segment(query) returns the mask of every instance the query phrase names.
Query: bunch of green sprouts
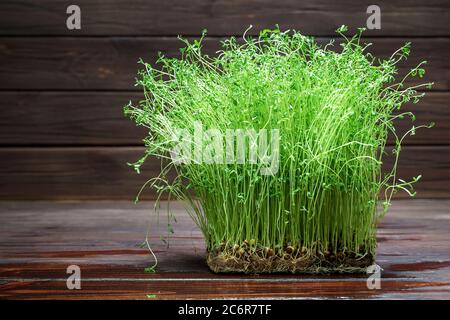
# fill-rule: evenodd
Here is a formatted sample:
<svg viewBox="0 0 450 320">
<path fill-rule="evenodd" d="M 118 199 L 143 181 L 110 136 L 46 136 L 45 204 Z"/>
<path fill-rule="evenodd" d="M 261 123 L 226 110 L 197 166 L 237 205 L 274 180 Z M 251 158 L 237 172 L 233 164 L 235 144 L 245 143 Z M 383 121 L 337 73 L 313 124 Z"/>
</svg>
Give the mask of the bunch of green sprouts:
<svg viewBox="0 0 450 320">
<path fill-rule="evenodd" d="M 160 56 L 158 69 L 142 61 L 144 68 L 139 74 L 138 84 L 144 89 L 145 98 L 136 105 L 129 104 L 124 110 L 137 124 L 148 128 L 149 134 L 145 139 L 146 153 L 134 166 L 137 171 L 149 155 L 161 158 L 161 173 L 143 186 L 156 188 L 159 200 L 162 195 L 181 201 L 205 237 L 208 251 L 221 246 L 231 247 L 249 242 L 255 247 L 278 249 L 290 246 L 316 252 L 335 251 L 374 255 L 376 223 L 388 210 L 393 194 L 401 189 L 414 196 L 412 185 L 420 176 L 408 181 L 398 179 L 396 172 L 403 139 L 420 127 L 413 127 L 401 137 L 397 136 L 394 126 L 394 119 L 409 116 L 414 120 L 413 113 L 396 111 L 406 102 L 416 102 L 424 95 L 416 90 L 430 83 L 407 88 L 403 84 L 407 77 L 423 75 L 422 63 L 410 71 L 400 82 L 396 82 L 397 64 L 409 56 L 410 44 L 406 44 L 385 60 L 378 60 L 365 50 L 370 46 L 361 43 L 362 28 L 351 38 L 345 38 L 346 26 L 336 30 L 344 39 L 339 50 L 332 42 L 321 47 L 311 38 L 294 31 L 263 30 L 258 37 L 231 38 L 222 42 L 222 49 L 213 58 L 201 52 L 204 36 L 192 43 L 180 38 L 184 43 L 181 59 Z M 181 128 L 193 133 L 195 121 L 201 122 L 205 129 L 214 128 L 224 132 L 228 129 L 279 129 L 279 170 L 274 175 L 260 175 L 261 164 L 212 164 L 192 160 L 187 164 L 178 164 L 168 155 L 176 143 L 176 130 Z M 386 142 L 390 132 L 394 138 L 393 164 L 386 174 L 381 172 L 382 160 L 387 155 Z M 169 213 L 168 221 L 169 227 L 173 218 Z"/>
</svg>

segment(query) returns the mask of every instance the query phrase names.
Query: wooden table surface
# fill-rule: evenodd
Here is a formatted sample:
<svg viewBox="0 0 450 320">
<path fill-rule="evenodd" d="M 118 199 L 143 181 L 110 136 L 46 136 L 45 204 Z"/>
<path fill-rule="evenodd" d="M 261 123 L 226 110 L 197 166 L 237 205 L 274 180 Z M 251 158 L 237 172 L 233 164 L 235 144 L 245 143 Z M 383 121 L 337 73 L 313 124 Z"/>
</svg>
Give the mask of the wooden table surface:
<svg viewBox="0 0 450 320">
<path fill-rule="evenodd" d="M 178 221 L 174 226 L 175 232 L 169 241 L 169 248 L 160 240 L 160 235 L 165 233 L 165 211 L 160 212 L 160 226 L 157 225 L 152 203 L 146 202 L 135 205 L 129 202 L 0 202 L 0 299 L 196 299 L 219 298 L 309 298 L 418 299 L 450 299 L 450 200 L 397 200 L 380 226 L 378 237 L 379 244 L 377 262 L 383 269 L 381 276 L 381 289 L 367 289 L 367 276 L 336 275 L 318 276 L 292 275 L 219 275 L 211 273 L 204 262 L 204 246 L 202 236 L 178 203 L 172 206 Z M 150 236 L 152 247 L 158 258 L 158 266 L 155 273 L 144 273 L 144 268 L 152 264 L 153 260 L 147 249 L 141 249 L 136 245 L 143 241 L 149 223 Z M 66 285 L 67 275 L 66 270 L 69 265 L 78 265 L 81 270 L 81 290 L 69 290 Z"/>
</svg>

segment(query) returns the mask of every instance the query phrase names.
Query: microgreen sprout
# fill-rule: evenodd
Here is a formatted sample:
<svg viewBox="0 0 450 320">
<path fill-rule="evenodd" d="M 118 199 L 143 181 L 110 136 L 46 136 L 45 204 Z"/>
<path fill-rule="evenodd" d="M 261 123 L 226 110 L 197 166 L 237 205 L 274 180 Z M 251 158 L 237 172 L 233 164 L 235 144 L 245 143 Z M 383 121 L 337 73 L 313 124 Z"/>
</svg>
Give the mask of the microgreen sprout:
<svg viewBox="0 0 450 320">
<path fill-rule="evenodd" d="M 407 43 L 386 60 L 378 60 L 365 50 L 369 46 L 361 42 L 362 28 L 351 39 L 343 35 L 348 27 L 342 26 L 336 31 L 345 38 L 339 50 L 331 43 L 320 47 L 314 40 L 295 31 L 263 30 L 258 37 L 231 38 L 222 42 L 222 49 L 214 58 L 204 54 L 201 50 L 205 35 L 193 42 L 180 38 L 184 44 L 180 59 L 159 56 L 157 69 L 142 61 L 143 68 L 137 82 L 144 90 L 145 98 L 136 105 L 128 104 L 124 112 L 138 124 L 147 128 L 149 133 L 145 140 L 146 152 L 143 158 L 133 165 L 137 171 L 149 156 L 161 158 L 161 173 L 144 185 L 157 189 L 158 201 L 165 192 L 173 199 L 181 200 L 192 218 L 204 235 L 208 251 L 227 250 L 238 256 L 245 250 L 260 250 L 267 257 L 297 252 L 318 255 L 324 253 L 353 252 L 360 256 L 375 254 L 377 222 L 389 209 L 393 195 L 400 189 L 414 197 L 413 185 L 421 176 L 408 181 L 397 178 L 397 168 L 403 139 L 423 126 L 413 126 L 405 135 L 397 136 L 393 120 L 406 116 L 415 117 L 411 112 L 397 112 L 408 101 L 416 102 L 424 95 L 416 90 L 431 84 L 404 87 L 408 77 L 425 75 L 422 62 L 397 83 L 397 64 L 409 57 L 411 44 Z M 211 164 L 194 162 L 178 165 L 168 156 L 175 143 L 175 132 L 179 127 L 191 133 L 197 120 L 207 128 L 215 128 L 224 132 L 228 129 L 276 129 L 280 130 L 279 171 L 273 175 L 260 175 L 260 164 Z M 393 166 L 382 172 L 382 161 L 387 157 L 386 143 L 389 133 L 394 137 Z M 173 218 L 169 215 L 168 224 L 170 234 Z"/>
</svg>

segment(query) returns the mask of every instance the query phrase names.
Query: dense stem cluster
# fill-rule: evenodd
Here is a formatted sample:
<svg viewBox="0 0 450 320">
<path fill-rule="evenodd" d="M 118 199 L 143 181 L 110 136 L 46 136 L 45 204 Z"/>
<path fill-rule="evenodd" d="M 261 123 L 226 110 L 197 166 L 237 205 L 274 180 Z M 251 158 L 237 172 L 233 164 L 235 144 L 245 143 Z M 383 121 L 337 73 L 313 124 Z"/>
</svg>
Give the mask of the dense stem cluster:
<svg viewBox="0 0 450 320">
<path fill-rule="evenodd" d="M 162 164 L 160 176 L 150 179 L 146 185 L 185 203 L 188 211 L 205 236 L 208 249 L 251 242 L 253 246 L 274 249 L 290 247 L 317 252 L 355 252 L 359 254 L 374 253 L 376 222 L 388 209 L 393 193 L 402 188 L 413 196 L 412 185 L 419 177 L 407 182 L 396 177 L 396 170 L 403 137 L 396 136 L 393 123 L 395 118 L 413 115 L 409 112 L 397 112 L 403 104 L 412 100 L 416 103 L 422 95 L 416 91 L 417 87 L 405 88 L 402 80 L 395 83 L 396 64 L 408 56 L 410 44 L 406 44 L 386 60 L 378 60 L 365 51 L 368 46 L 361 43 L 361 30 L 351 38 L 346 38 L 344 26 L 337 31 L 344 37 L 340 48 L 332 43 L 321 47 L 311 38 L 294 31 L 264 30 L 255 38 L 243 37 L 243 41 L 231 38 L 223 42 L 222 50 L 213 58 L 202 53 L 202 38 L 192 43 L 185 40 L 181 59 L 160 57 L 158 70 L 145 62 L 137 83 L 144 89 L 145 99 L 135 106 L 130 103 L 124 110 L 136 123 L 149 128 L 149 136 L 144 140 L 148 152 L 133 166 L 138 170 L 148 156 L 159 156 Z M 224 132 L 228 129 L 278 129 L 280 133 L 279 169 L 275 175 L 260 175 L 260 164 L 211 164 L 195 162 L 178 165 L 168 155 L 176 143 L 176 131 L 180 128 L 193 132 L 195 121 L 200 121 L 205 128 L 215 128 Z M 381 168 L 387 137 L 391 131 L 395 141 L 393 167 L 383 174 Z M 404 76 L 422 76 L 424 72 L 420 65 Z M 406 134 L 413 134 L 418 127 L 413 127 Z M 169 215 L 169 228 L 173 218 Z M 377 207 L 380 199 L 383 207 Z"/>
</svg>

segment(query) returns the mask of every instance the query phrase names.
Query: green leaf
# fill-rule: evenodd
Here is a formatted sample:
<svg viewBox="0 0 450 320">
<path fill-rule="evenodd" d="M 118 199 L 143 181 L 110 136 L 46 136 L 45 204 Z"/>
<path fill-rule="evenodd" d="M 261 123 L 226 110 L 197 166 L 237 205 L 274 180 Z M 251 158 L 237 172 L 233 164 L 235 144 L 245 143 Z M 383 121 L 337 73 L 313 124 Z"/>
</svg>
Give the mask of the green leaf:
<svg viewBox="0 0 450 320">
<path fill-rule="evenodd" d="M 156 271 L 154 266 L 149 266 L 151 267 L 145 267 L 144 270 L 145 273 L 155 273 Z"/>
<path fill-rule="evenodd" d="M 348 27 L 345 25 L 341 25 L 337 30 L 336 28 L 336 32 L 339 33 L 344 33 L 348 31 Z"/>
</svg>

